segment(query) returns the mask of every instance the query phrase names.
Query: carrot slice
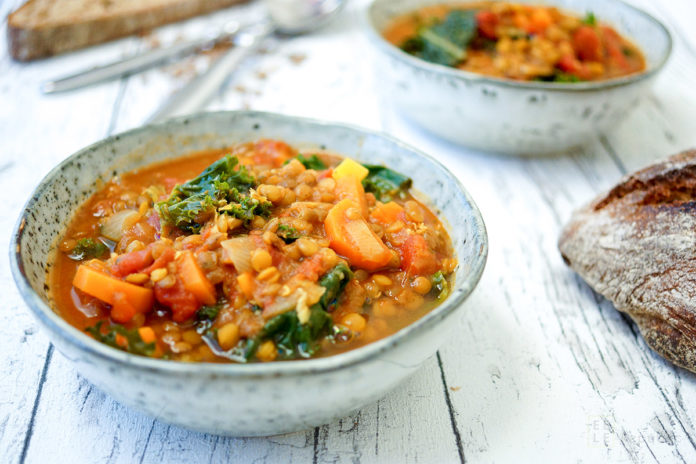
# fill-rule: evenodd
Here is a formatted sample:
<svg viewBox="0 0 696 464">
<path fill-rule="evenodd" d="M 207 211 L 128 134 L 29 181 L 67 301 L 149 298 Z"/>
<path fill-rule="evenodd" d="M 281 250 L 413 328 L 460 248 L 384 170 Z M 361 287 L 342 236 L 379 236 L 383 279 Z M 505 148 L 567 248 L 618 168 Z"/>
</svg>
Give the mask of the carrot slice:
<svg viewBox="0 0 696 464">
<path fill-rule="evenodd" d="M 351 200 L 359 205 L 361 213 L 364 217 L 368 217 L 368 208 L 364 188 L 361 181 L 357 177 L 347 175 L 336 178 L 336 193 L 338 198 Z"/>
<path fill-rule="evenodd" d="M 216 300 L 215 288 L 210 282 L 200 268 L 192 252 L 188 251 L 184 251 L 179 258 L 178 267 L 178 272 L 185 289 L 192 293 L 202 303 L 210 305 L 215 304 Z"/>
<path fill-rule="evenodd" d="M 527 27 L 527 32 L 534 34 L 538 34 L 543 32 L 553 23 L 553 19 L 549 11 L 545 8 L 541 7 L 536 9 L 531 13 L 530 17 L 530 21 Z"/>
<path fill-rule="evenodd" d="M 137 312 L 148 312 L 152 307 L 154 302 L 153 291 L 140 286 L 128 283 L 84 265 L 79 265 L 73 281 L 73 286 L 81 291 L 115 307 L 117 316 L 121 320 L 116 322 L 127 322 Z M 130 318 L 126 318 L 131 313 Z"/>
<path fill-rule="evenodd" d="M 324 222 L 326 233 L 330 240 L 331 248 L 346 257 L 352 265 L 368 270 L 375 270 L 386 266 L 391 260 L 393 256 L 392 252 L 372 230 L 363 218 L 349 218 L 348 213 L 351 208 L 359 209 L 359 204 L 345 198 L 335 205 L 329 212 Z"/>
<path fill-rule="evenodd" d="M 138 328 L 138 332 L 143 342 L 148 343 L 152 343 L 156 341 L 156 335 L 154 331 L 151 327 L 145 326 Z"/>
<path fill-rule="evenodd" d="M 404 211 L 403 207 L 393 201 L 386 203 L 377 205 L 372 211 L 371 218 L 380 223 L 386 225 L 392 224 L 398 220 L 404 221 L 405 223 Z"/>
</svg>

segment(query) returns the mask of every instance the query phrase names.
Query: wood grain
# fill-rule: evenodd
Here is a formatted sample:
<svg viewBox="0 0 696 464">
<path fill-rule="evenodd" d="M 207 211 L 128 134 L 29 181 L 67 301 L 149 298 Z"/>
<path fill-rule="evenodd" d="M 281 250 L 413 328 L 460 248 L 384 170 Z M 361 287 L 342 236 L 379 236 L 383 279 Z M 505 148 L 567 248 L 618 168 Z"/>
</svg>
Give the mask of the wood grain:
<svg viewBox="0 0 696 464">
<path fill-rule="evenodd" d="M 600 135 L 586 148 L 556 158 L 520 159 L 484 155 L 438 141 L 406 122 L 380 100 L 379 83 L 373 79 L 365 40 L 360 31 L 360 13 L 367 1 L 351 2 L 346 14 L 334 28 L 288 42 L 268 44 L 268 52 L 248 60 L 233 75 L 210 109 L 246 107 L 349 122 L 390 132 L 440 158 L 460 179 L 478 202 L 487 224 L 491 246 L 487 269 L 454 336 L 417 374 L 384 399 L 343 420 L 303 432 L 270 438 L 234 439 L 194 433 L 156 421 L 120 405 L 81 379 L 59 353 L 54 353 L 13 287 L 5 257 L 0 266 L 0 292 L 7 297 L 0 315 L 1 390 L 0 407 L 0 462 L 463 462 L 542 462 L 546 461 L 695 462 L 696 377 L 670 365 L 652 353 L 637 335 L 636 328 L 564 266 L 556 247 L 558 232 L 573 210 L 616 182 L 622 174 L 695 144 L 696 92 L 696 39 L 683 12 L 696 11 L 690 0 L 636 1 L 675 27 L 675 56 L 653 91 L 627 120 L 610 133 Z M 7 250 L 9 231 L 34 185 L 60 159 L 105 135 L 137 126 L 172 92 L 209 60 L 205 56 L 120 81 L 46 98 L 37 93 L 40 81 L 149 46 L 153 38 L 130 39 L 29 65 L 16 65 L 4 54 L 0 61 L 0 185 L 12 187 L 0 215 L 0 248 Z M 165 28 L 155 36 L 164 43 L 181 33 L 194 34 L 206 26 L 205 21 L 194 21 L 182 27 Z M 19 2 L 5 0 L 0 5 L 1 18 Z M 4 30 L 0 30 L 0 47 L 5 47 Z"/>
</svg>

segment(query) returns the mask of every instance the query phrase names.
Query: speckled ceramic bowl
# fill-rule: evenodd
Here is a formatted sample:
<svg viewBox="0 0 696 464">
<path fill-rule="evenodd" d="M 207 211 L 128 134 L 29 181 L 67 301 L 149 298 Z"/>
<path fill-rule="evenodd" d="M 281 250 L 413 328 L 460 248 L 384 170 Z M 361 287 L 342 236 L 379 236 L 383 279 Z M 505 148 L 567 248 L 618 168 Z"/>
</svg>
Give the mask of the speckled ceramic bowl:
<svg viewBox="0 0 696 464">
<path fill-rule="evenodd" d="M 671 35 L 661 23 L 646 13 L 618 0 L 514 0 L 523 3 L 551 4 L 581 15 L 592 10 L 601 21 L 609 22 L 621 33 L 632 39 L 645 53 L 648 69 L 643 73 L 605 81 L 566 84 L 539 82 L 522 82 L 488 77 L 427 62 L 407 54 L 383 39 L 381 32 L 394 18 L 427 5 L 447 3 L 466 5 L 467 1 L 425 0 L 374 0 L 367 13 L 367 28 L 369 36 L 376 49 L 374 66 L 384 101 L 392 104 L 406 117 L 437 135 L 460 144 L 488 151 L 519 155 L 536 155 L 551 154 L 584 144 L 597 133 L 607 131 L 626 116 L 637 104 L 669 57 L 672 46 Z"/>
<path fill-rule="evenodd" d="M 205 114 L 137 129 L 103 140 L 67 158 L 44 178 L 27 204 L 15 230 L 11 253 L 12 271 L 21 294 L 57 348 L 71 361 L 82 375 L 121 402 L 164 421 L 201 431 L 238 436 L 279 434 L 319 425 L 349 414 L 379 398 L 414 371 L 446 340 L 462 310 L 461 305 L 474 288 L 483 270 L 487 253 L 487 237 L 482 219 L 475 203 L 454 176 L 434 159 L 387 136 L 352 127 L 266 113 L 248 112 L 222 112 Z M 459 263 L 451 295 L 441 306 L 395 335 L 347 353 L 321 359 L 246 365 L 236 364 L 182 363 L 135 356 L 103 345 L 66 323 L 54 310 L 45 276 L 59 235 L 63 232 L 77 207 L 96 190 L 96 180 L 108 181 L 112 176 L 161 160 L 181 156 L 195 150 L 224 147 L 261 138 L 280 138 L 297 147 L 321 147 L 363 161 L 386 164 L 413 176 L 415 189 L 429 193 L 430 205 L 439 211 L 448 226 Z"/>
</svg>

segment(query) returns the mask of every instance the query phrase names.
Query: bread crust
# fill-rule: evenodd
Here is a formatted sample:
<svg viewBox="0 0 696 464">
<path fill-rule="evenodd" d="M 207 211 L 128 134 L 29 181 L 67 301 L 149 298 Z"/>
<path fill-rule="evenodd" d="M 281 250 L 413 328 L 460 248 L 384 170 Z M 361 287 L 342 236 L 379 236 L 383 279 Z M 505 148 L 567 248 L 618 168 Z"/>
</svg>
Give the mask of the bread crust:
<svg viewBox="0 0 696 464">
<path fill-rule="evenodd" d="M 117 7 L 111 12 L 99 17 L 84 19 L 76 18 L 69 22 L 51 22 L 49 18 L 31 25 L 21 19 L 27 15 L 26 8 L 31 8 L 33 0 L 30 0 L 8 16 L 8 39 L 10 55 L 16 60 L 27 61 L 54 55 L 138 33 L 163 25 L 207 13 L 239 3 L 244 0 L 172 0 L 169 4 L 133 12 L 119 12 Z"/>
<path fill-rule="evenodd" d="M 696 373 L 696 150 L 686 151 L 627 176 L 616 186 L 573 214 L 560 236 L 559 248 L 564 259 L 593 289 L 613 302 L 616 309 L 627 314 L 634 320 L 647 344 L 667 360 Z"/>
</svg>

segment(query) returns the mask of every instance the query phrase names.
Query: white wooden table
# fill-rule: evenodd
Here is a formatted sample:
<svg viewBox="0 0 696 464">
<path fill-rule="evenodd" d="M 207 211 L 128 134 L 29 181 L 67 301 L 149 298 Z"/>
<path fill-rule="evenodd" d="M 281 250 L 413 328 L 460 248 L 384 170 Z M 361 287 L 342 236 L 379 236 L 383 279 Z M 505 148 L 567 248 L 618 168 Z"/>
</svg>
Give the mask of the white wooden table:
<svg viewBox="0 0 696 464">
<path fill-rule="evenodd" d="M 482 210 L 490 236 L 490 256 L 483 280 L 469 301 L 457 334 L 420 371 L 391 394 L 351 417 L 304 432 L 268 438 L 232 439 L 195 433 L 162 423 L 120 405 L 85 381 L 51 345 L 23 304 L 10 277 L 7 256 L 10 231 L 31 190 L 53 165 L 78 149 L 113 133 L 137 126 L 176 88 L 181 86 L 205 57 L 69 94 L 42 97 L 38 85 L 44 79 L 102 62 L 151 45 L 154 37 L 131 38 L 78 53 L 30 64 L 14 63 L 6 54 L 4 23 L 0 31 L 0 246 L 0 309 L 0 463 L 33 462 L 397 462 L 649 462 L 696 462 L 696 376 L 670 365 L 649 350 L 630 321 L 592 291 L 563 264 L 556 247 L 558 232 L 573 210 L 618 180 L 621 175 L 662 157 L 696 145 L 696 7 L 692 0 L 634 0 L 669 24 L 675 38 L 674 56 L 652 93 L 624 123 L 611 133 L 601 134 L 585 149 L 560 158 L 524 160 L 481 154 L 440 142 L 400 119 L 380 97 L 366 56 L 367 44 L 360 27 L 365 0 L 354 0 L 333 28 L 287 42 L 245 62 L 210 108 L 253 108 L 348 122 L 389 132 L 441 159 L 463 182 Z M 198 31 L 231 15 L 225 13 L 158 31 L 155 36 L 163 42 Z M 21 0 L 0 0 L 0 19 L 17 6 Z"/>
</svg>

